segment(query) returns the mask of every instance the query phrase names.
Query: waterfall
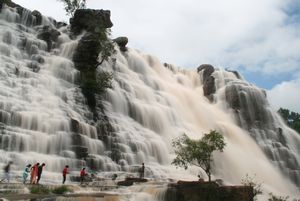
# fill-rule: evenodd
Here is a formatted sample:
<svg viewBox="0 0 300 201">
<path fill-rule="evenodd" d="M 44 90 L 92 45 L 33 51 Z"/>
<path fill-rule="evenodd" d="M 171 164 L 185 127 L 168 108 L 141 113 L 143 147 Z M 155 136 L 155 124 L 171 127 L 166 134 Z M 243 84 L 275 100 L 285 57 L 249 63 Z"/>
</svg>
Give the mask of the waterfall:
<svg viewBox="0 0 300 201">
<path fill-rule="evenodd" d="M 1 157 L 0 161 L 2 166 L 9 161 L 13 161 L 17 170 L 22 170 L 27 163 L 45 162 L 47 165 L 46 171 L 53 172 L 60 172 L 64 165 L 68 164 L 76 166 L 77 162 L 73 152 L 69 150 L 71 143 L 70 119 L 73 118 L 83 121 L 79 108 L 77 106 L 74 94 L 78 92 L 78 87 L 73 84 L 78 73 L 70 59 L 71 51 L 76 47 L 77 43 L 73 41 L 61 29 L 61 34 L 58 39 L 57 47 L 53 48 L 51 52 L 47 52 L 47 43 L 37 38 L 38 31 L 44 26 L 53 26 L 49 20 L 43 20 L 43 24 L 39 26 L 33 26 L 34 19 L 29 13 L 31 12 L 25 9 L 19 14 L 17 9 L 4 6 L 1 11 L 0 18 L 0 48 L 1 54 L 0 61 L 1 68 L 0 116 L 1 128 L 0 147 Z"/>
<path fill-rule="evenodd" d="M 254 175 L 266 184 L 266 188 L 274 192 L 298 192 L 289 179 L 283 176 L 282 172 L 288 171 L 297 173 L 294 169 L 288 170 L 278 164 L 285 159 L 275 160 L 269 160 L 261 145 L 268 146 L 267 142 L 261 141 L 256 142 L 251 132 L 239 124 L 235 117 L 236 113 L 229 105 L 226 99 L 226 89 L 235 84 L 245 85 L 251 90 L 260 90 L 237 77 L 234 73 L 218 69 L 214 74 L 217 88 L 215 100 L 212 104 L 203 94 L 202 74 L 192 70 L 184 70 L 164 65 L 154 57 L 130 49 L 128 52 L 119 52 L 116 56 L 116 63 L 105 63 L 103 69 L 113 72 L 115 80 L 114 89 L 108 91 L 105 106 L 109 117 L 114 126 L 121 155 L 129 165 L 147 161 L 148 166 L 166 166 L 171 163 L 172 155 L 171 140 L 184 133 L 188 134 L 191 138 L 197 139 L 214 128 L 218 130 L 224 135 L 227 145 L 223 154 L 215 154 L 215 178 L 221 178 L 228 182 L 236 184 L 247 174 Z M 273 121 L 274 126 L 281 127 L 287 133 L 285 137 L 291 139 L 290 145 L 285 148 L 287 155 L 293 156 L 295 168 L 297 164 L 299 152 L 296 144 L 300 142 L 300 136 L 289 130 L 275 113 L 267 104 L 265 97 L 263 101 L 267 111 L 274 116 Z M 272 143 L 276 144 L 278 139 L 274 138 Z M 269 148 L 275 153 L 279 150 Z M 170 169 L 169 174 L 175 173 Z M 248 102 L 249 108 L 252 103 Z"/>
<path fill-rule="evenodd" d="M 78 83 L 79 72 L 75 69 L 72 56 L 80 38 L 71 39 L 68 34 L 68 28 L 64 26 L 60 27 L 51 19 L 44 17 L 40 20 L 28 10 L 3 6 L 0 14 L 0 162 L 1 167 L 9 161 L 14 161 L 14 170 L 18 175 L 28 163 L 44 162 L 46 165 L 44 178 L 50 182 L 58 179 L 64 166 L 69 165 L 71 170 L 77 171 L 85 163 L 102 172 L 112 171 L 120 173 L 135 171 L 144 162 L 146 166 L 146 177 L 168 182 L 170 178 L 196 180 L 198 173 L 205 177 L 202 170 L 192 166 L 188 171 L 177 169 L 170 164 L 175 155 L 171 144 L 173 139 L 185 133 L 193 139 L 200 139 L 203 134 L 215 129 L 224 135 L 226 146 L 224 152 L 214 154 L 214 167 L 213 177 L 222 179 L 229 184 L 240 184 L 246 174 L 255 175 L 263 183 L 266 190 L 284 195 L 297 195 L 300 178 L 299 168 L 300 158 L 300 135 L 288 128 L 268 104 L 263 91 L 248 83 L 235 73 L 220 69 L 213 71 L 216 90 L 212 99 L 205 97 L 203 89 L 203 71 L 181 69 L 172 65 L 162 64 L 157 58 L 129 48 L 125 52 L 118 49 L 111 59 L 98 66 L 97 70 L 111 72 L 113 76 L 113 88 L 108 90 L 99 102 L 103 105 L 103 110 L 112 128 L 111 134 L 103 141 L 105 133 L 97 128 Z M 51 42 L 41 39 L 41 33 L 48 30 L 58 31 L 57 41 Z M 145 200 L 154 200 L 153 195 L 140 195 Z M 79 158 L 76 150 L 87 155 Z M 163 192 L 158 192 L 156 199 L 160 200 Z"/>
</svg>

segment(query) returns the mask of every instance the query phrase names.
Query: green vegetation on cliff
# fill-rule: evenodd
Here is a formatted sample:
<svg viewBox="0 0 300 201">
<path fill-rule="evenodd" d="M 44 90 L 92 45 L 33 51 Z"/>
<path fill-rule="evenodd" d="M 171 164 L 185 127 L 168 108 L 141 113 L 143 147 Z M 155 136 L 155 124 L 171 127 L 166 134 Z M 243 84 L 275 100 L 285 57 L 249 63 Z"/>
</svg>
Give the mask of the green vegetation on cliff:
<svg viewBox="0 0 300 201">
<path fill-rule="evenodd" d="M 73 56 L 73 60 L 76 68 L 80 71 L 81 77 L 80 82 L 80 86 L 89 106 L 93 112 L 98 105 L 97 96 L 103 94 L 107 88 L 112 88 L 112 74 L 100 69 L 98 69 L 103 62 L 107 60 L 115 53 L 113 41 L 110 38 L 110 27 L 112 27 L 112 23 L 110 20 L 110 11 L 87 9 L 80 9 L 75 12 L 74 16 L 70 20 L 72 34 L 75 36 L 85 32 L 79 41 L 78 45 Z"/>
<path fill-rule="evenodd" d="M 289 110 L 288 109 L 280 108 L 278 111 L 279 115 L 282 117 L 289 127 L 293 129 L 299 133 L 300 133 L 300 114 Z"/>
<path fill-rule="evenodd" d="M 64 8 L 67 14 L 73 16 L 76 10 L 78 9 L 82 9 L 86 7 L 86 0 L 57 0 L 63 3 L 64 4 Z"/>
</svg>

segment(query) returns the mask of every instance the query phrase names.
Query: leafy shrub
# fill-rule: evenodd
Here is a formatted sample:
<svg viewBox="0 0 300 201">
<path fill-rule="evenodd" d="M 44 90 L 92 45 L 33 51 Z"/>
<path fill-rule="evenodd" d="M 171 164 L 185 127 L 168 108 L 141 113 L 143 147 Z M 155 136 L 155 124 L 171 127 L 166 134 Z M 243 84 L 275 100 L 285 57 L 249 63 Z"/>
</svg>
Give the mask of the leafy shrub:
<svg viewBox="0 0 300 201">
<path fill-rule="evenodd" d="M 60 186 L 55 188 L 52 190 L 52 193 L 57 194 L 61 194 L 59 195 L 64 194 L 71 191 L 70 190 L 67 186 Z"/>
<path fill-rule="evenodd" d="M 77 9 L 81 9 L 86 7 L 86 0 L 57 0 L 63 3 L 64 4 L 64 8 L 67 14 L 68 15 L 69 15 L 73 16 L 75 12 Z"/>
<path fill-rule="evenodd" d="M 36 186 L 32 186 L 30 189 L 30 193 L 35 194 L 48 194 L 50 193 L 50 189 L 42 185 L 34 185 Z"/>
</svg>

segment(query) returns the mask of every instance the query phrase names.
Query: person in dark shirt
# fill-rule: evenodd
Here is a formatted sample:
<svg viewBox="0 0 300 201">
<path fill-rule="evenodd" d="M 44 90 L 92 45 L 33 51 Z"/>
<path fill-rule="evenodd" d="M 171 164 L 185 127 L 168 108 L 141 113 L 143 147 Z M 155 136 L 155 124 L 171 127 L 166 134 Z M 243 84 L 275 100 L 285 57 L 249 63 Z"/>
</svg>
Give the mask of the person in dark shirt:
<svg viewBox="0 0 300 201">
<path fill-rule="evenodd" d="M 139 169 L 140 173 L 140 179 L 144 178 L 145 167 L 143 162 L 142 164 L 142 167 Z"/>
<path fill-rule="evenodd" d="M 4 182 L 2 181 L 7 180 L 9 184 L 10 180 L 10 167 L 12 163 L 13 165 L 13 163 L 11 160 L 4 168 L 4 177 L 0 182 Z"/>
<path fill-rule="evenodd" d="M 45 165 L 45 163 L 44 163 L 38 167 L 37 181 L 37 183 L 38 185 L 41 178 L 41 176 L 43 169 L 43 168 Z"/>
</svg>

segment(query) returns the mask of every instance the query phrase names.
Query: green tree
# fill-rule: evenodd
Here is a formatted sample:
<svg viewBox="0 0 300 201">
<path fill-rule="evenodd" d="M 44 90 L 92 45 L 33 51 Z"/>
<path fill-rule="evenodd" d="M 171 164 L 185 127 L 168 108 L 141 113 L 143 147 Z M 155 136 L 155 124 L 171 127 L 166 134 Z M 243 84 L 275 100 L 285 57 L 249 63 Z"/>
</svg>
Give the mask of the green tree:
<svg viewBox="0 0 300 201">
<path fill-rule="evenodd" d="M 64 8 L 67 14 L 67 15 L 71 15 L 73 17 L 75 12 L 77 9 L 81 9 L 86 8 L 86 0 L 57 0 L 63 3 L 64 4 Z"/>
<path fill-rule="evenodd" d="M 211 180 L 211 164 L 213 160 L 212 155 L 214 151 L 218 151 L 222 152 L 226 144 L 224 141 L 224 137 L 218 132 L 214 130 L 207 134 L 204 134 L 203 138 L 199 140 L 192 140 L 185 134 L 179 138 L 173 140 L 172 144 L 175 149 L 176 158 L 171 163 L 177 166 L 183 167 L 187 169 L 189 165 L 194 165 L 199 167 L 203 169 L 208 176 L 210 182 Z"/>
<path fill-rule="evenodd" d="M 300 114 L 289 110 L 288 109 L 280 108 L 278 111 L 278 113 L 283 119 L 289 127 L 293 129 L 299 133 L 300 133 Z"/>
<path fill-rule="evenodd" d="M 105 29 L 105 30 L 99 33 L 99 44 L 101 48 L 100 55 L 100 61 L 97 65 L 97 66 L 102 64 L 105 60 L 106 61 L 116 52 L 114 48 L 114 44 L 112 40 L 109 38 L 111 35 L 111 30 L 109 29 Z"/>
</svg>

